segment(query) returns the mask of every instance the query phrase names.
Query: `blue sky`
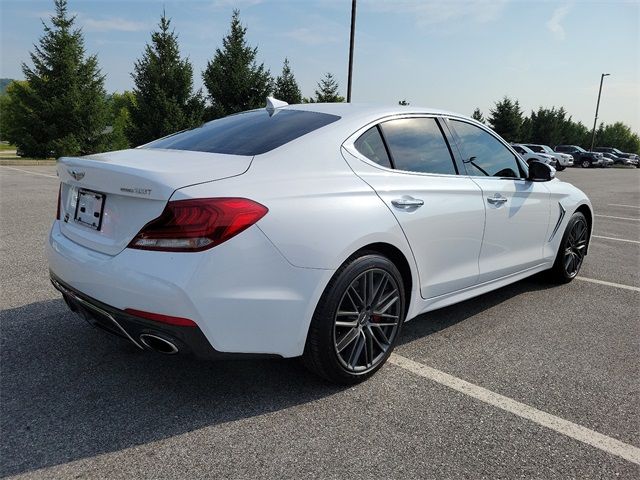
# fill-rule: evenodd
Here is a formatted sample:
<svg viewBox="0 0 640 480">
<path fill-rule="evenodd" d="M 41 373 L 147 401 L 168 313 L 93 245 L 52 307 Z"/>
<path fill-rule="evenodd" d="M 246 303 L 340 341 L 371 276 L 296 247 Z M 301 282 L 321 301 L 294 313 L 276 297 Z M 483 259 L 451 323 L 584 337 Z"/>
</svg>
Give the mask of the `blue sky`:
<svg viewBox="0 0 640 480">
<path fill-rule="evenodd" d="M 640 1 L 598 1 L 451 0 L 447 1 L 359 0 L 354 69 L 353 101 L 394 103 L 403 98 L 415 105 L 430 106 L 470 114 L 477 105 L 485 114 L 504 94 L 519 100 L 526 113 L 539 106 L 564 106 L 576 120 L 592 125 L 600 74 L 606 72 L 599 119 L 609 124 L 620 119 L 640 133 Z M 202 86 L 200 73 L 228 30 L 232 8 L 240 8 L 242 22 L 248 27 L 248 41 L 259 48 L 259 59 L 275 74 L 280 72 L 284 56 L 288 57 L 305 96 L 312 95 L 317 81 L 326 72 L 332 72 L 340 82 L 342 93 L 346 94 L 350 0 L 188 0 L 182 1 L 140 0 L 69 0 L 69 6 L 85 34 L 87 51 L 98 55 L 108 92 L 133 88 L 130 74 L 164 8 L 180 38 L 181 52 L 192 60 L 196 87 Z M 22 78 L 20 63 L 29 59 L 28 55 L 43 30 L 39 18 L 47 20 L 53 9 L 51 0 L 0 0 L 1 77 Z"/>
</svg>

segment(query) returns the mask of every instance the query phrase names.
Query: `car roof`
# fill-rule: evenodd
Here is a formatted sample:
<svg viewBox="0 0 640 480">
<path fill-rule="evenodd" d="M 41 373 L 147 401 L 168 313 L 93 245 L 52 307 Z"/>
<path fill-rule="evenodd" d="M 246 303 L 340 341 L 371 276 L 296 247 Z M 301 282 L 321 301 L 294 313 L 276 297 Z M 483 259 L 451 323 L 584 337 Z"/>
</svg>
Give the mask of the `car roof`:
<svg viewBox="0 0 640 480">
<path fill-rule="evenodd" d="M 280 108 L 284 109 L 301 110 L 337 115 L 344 119 L 374 116 L 381 117 L 389 115 L 414 114 L 429 114 L 453 116 L 472 120 L 471 118 L 457 113 L 439 109 L 426 107 L 391 105 L 382 105 L 362 103 L 343 103 L 312 103 L 289 105 Z"/>
</svg>

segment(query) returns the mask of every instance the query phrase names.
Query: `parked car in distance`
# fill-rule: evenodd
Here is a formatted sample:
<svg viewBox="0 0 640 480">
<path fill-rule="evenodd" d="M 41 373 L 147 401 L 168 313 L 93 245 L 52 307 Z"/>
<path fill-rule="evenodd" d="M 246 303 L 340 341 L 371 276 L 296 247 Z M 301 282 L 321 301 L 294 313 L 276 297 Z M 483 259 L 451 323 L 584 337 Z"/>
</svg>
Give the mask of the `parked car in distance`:
<svg viewBox="0 0 640 480">
<path fill-rule="evenodd" d="M 574 165 L 573 155 L 562 153 L 556 152 L 550 147 L 546 145 L 536 144 L 524 144 L 524 146 L 537 153 L 543 153 L 551 155 L 555 158 L 557 162 L 556 168 L 559 172 L 566 168 Z"/>
<path fill-rule="evenodd" d="M 608 152 L 602 152 L 604 157 L 614 162 L 612 163 L 615 164 L 626 166 L 635 166 L 635 164 L 630 158 L 620 157 Z"/>
<path fill-rule="evenodd" d="M 557 164 L 556 158 L 552 155 L 544 153 L 537 153 L 533 151 L 527 147 L 521 144 L 511 144 L 515 151 L 519 153 L 524 160 L 529 164 L 533 161 L 537 161 L 548 165 L 555 168 Z"/>
<path fill-rule="evenodd" d="M 640 157 L 636 154 L 623 152 L 616 148 L 610 147 L 595 147 L 593 151 L 612 154 L 618 157 L 622 158 L 626 158 L 631 160 L 631 164 L 635 165 L 636 167 L 640 167 Z"/>
<path fill-rule="evenodd" d="M 574 166 L 580 166 L 584 168 L 595 167 L 601 167 L 605 165 L 602 153 L 594 152 L 589 152 L 579 146 L 573 145 L 559 145 L 554 148 L 555 152 L 566 153 L 572 155 L 574 159 Z"/>
<path fill-rule="evenodd" d="M 567 283 L 576 277 L 587 254 L 594 212 L 586 195 L 574 186 L 555 178 L 555 169 L 533 160 L 528 167 L 508 143 L 484 125 L 462 115 L 427 108 L 363 106 L 349 103 L 289 105 L 270 99 L 267 107 L 220 118 L 133 149 L 58 159 L 57 167 L 60 183 L 57 212 L 46 244 L 51 280 L 73 312 L 140 349 L 166 354 L 194 354 L 207 358 L 241 353 L 285 357 L 301 356 L 310 370 L 331 381 L 346 384 L 358 383 L 375 373 L 391 355 L 406 319 L 474 297 L 546 270 L 552 282 Z"/>
</svg>

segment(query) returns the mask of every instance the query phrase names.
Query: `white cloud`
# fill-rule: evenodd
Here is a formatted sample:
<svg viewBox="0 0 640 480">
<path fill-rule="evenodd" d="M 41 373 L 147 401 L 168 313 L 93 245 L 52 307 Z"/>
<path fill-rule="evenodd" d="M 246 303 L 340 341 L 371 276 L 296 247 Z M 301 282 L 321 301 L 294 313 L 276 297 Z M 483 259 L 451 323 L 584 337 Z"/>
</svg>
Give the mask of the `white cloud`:
<svg viewBox="0 0 640 480">
<path fill-rule="evenodd" d="M 562 24 L 562 22 L 571 9 L 571 5 L 567 4 L 558 7 L 555 9 L 550 19 L 547 21 L 546 26 L 547 28 L 557 39 L 562 40 L 565 38 L 566 34 L 565 30 Z"/>
<path fill-rule="evenodd" d="M 368 0 L 367 4 L 371 9 L 387 13 L 398 13 L 411 15 L 415 18 L 418 25 L 425 26 L 465 19 L 480 23 L 486 23 L 497 19 L 501 14 L 508 0 L 450 0 L 446 1 L 438 0 Z"/>
<path fill-rule="evenodd" d="M 147 30 L 149 26 L 142 22 L 133 21 L 118 17 L 107 18 L 103 19 L 87 18 L 78 16 L 78 23 L 82 26 L 85 31 L 96 32 L 107 32 L 111 31 L 132 32 Z"/>
</svg>

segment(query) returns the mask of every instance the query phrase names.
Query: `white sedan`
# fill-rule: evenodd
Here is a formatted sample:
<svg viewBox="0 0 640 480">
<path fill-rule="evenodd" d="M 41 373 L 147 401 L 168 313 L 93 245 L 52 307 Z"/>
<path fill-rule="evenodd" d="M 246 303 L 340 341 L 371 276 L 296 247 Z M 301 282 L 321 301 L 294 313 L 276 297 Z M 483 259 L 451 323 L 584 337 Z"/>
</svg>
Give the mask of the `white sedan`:
<svg viewBox="0 0 640 480">
<path fill-rule="evenodd" d="M 545 270 L 554 282 L 568 282 L 578 274 L 588 249 L 593 221 L 592 205 L 582 191 L 555 178 L 553 169 L 536 161 L 527 166 L 509 144 L 482 124 L 454 113 L 418 108 L 405 109 L 335 104 L 288 105 L 273 101 L 268 107 L 222 118 L 134 149 L 59 160 L 60 191 L 57 217 L 49 235 L 47 249 L 52 281 L 71 309 L 95 325 L 124 338 L 137 347 L 166 354 L 191 353 L 207 358 L 231 354 L 253 354 L 286 357 L 302 356 L 312 370 L 333 382 L 356 383 L 373 374 L 389 357 L 406 320 L 504 286 Z"/>
</svg>

